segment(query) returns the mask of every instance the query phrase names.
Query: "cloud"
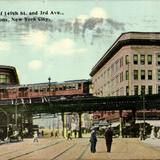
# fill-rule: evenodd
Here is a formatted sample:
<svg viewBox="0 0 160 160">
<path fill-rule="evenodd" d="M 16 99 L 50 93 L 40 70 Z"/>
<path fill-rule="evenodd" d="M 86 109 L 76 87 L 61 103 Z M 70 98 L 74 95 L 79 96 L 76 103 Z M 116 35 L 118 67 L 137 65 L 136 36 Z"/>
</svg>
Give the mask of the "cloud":
<svg viewBox="0 0 160 160">
<path fill-rule="evenodd" d="M 0 51 L 3 52 L 10 51 L 11 47 L 9 43 L 7 42 L 0 41 Z"/>
<path fill-rule="evenodd" d="M 82 53 L 86 52 L 86 49 L 84 48 L 77 48 L 74 41 L 72 39 L 68 38 L 63 38 L 65 39 L 61 39 L 55 42 L 54 42 L 47 47 L 46 53 L 50 55 L 60 54 L 63 55 L 69 55 L 77 53 Z"/>
<path fill-rule="evenodd" d="M 87 15 L 80 15 L 77 17 L 78 21 L 79 19 L 81 23 L 84 24 L 88 17 Z"/>
<path fill-rule="evenodd" d="M 107 16 L 106 12 L 103 8 L 97 7 L 95 8 L 93 8 L 90 13 L 90 16 L 93 18 L 105 18 L 103 19 L 107 18 Z"/>
<path fill-rule="evenodd" d="M 41 61 L 39 60 L 32 60 L 31 63 L 30 61 L 28 65 L 30 69 L 36 71 L 41 69 L 43 65 Z"/>
<path fill-rule="evenodd" d="M 48 39 L 48 35 L 47 32 L 41 31 L 32 31 L 30 32 L 24 36 L 23 35 L 22 39 L 25 44 L 32 45 L 36 47 L 40 47 L 46 44 Z"/>
<path fill-rule="evenodd" d="M 105 21 L 115 29 L 118 30 L 125 30 L 125 24 L 121 22 L 118 22 L 114 20 L 109 18 L 110 19 L 108 19 Z"/>
</svg>

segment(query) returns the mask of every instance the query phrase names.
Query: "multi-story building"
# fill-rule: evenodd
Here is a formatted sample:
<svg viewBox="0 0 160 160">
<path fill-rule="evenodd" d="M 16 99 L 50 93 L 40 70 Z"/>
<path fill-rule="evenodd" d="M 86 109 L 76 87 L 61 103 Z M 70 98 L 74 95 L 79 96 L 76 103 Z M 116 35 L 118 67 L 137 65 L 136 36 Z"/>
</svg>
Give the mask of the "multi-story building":
<svg viewBox="0 0 160 160">
<path fill-rule="evenodd" d="M 118 38 L 97 63 L 93 68 L 90 74 L 92 78 L 93 88 L 93 95 L 98 96 L 110 96 L 133 95 L 139 95 L 143 92 L 145 94 L 155 94 L 160 93 L 160 32 L 128 32 L 121 34 Z M 103 116 L 104 118 L 104 113 Z"/>
</svg>

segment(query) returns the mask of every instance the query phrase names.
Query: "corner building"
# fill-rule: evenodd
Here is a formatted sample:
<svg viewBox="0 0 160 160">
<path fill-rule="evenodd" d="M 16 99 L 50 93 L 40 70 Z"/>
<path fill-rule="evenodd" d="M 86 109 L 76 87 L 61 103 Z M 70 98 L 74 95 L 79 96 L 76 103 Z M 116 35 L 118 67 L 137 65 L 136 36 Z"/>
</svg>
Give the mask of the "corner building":
<svg viewBox="0 0 160 160">
<path fill-rule="evenodd" d="M 105 96 L 111 96 L 134 95 L 139 95 L 143 92 L 145 94 L 155 94 L 160 93 L 160 32 L 128 32 L 126 33 L 122 33 L 114 43 L 107 51 L 92 69 L 90 74 L 92 78 L 93 88 L 93 95 L 102 97 Z"/>
</svg>

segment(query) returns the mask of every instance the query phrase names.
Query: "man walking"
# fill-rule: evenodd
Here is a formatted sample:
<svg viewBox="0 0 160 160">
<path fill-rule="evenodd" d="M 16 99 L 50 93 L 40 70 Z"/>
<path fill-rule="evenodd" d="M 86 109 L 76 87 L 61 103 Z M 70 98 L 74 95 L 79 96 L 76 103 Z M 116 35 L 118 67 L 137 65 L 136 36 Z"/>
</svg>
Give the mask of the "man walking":
<svg viewBox="0 0 160 160">
<path fill-rule="evenodd" d="M 111 152 L 111 150 L 112 140 L 113 132 L 111 128 L 112 127 L 108 127 L 105 131 L 105 138 L 106 142 L 107 152 Z"/>
<path fill-rule="evenodd" d="M 96 151 L 96 145 L 97 141 L 96 132 L 94 128 L 91 133 L 90 141 L 91 145 L 90 149 L 91 151 L 91 153 L 95 153 Z"/>
</svg>

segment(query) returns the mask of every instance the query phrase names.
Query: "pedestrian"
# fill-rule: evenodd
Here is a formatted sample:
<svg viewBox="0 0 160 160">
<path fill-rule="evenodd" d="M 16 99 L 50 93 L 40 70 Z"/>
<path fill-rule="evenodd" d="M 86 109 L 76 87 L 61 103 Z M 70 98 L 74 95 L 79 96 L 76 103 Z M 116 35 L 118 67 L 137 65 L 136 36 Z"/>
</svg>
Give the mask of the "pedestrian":
<svg viewBox="0 0 160 160">
<path fill-rule="evenodd" d="M 58 131 L 56 129 L 55 133 L 55 137 L 58 137 Z"/>
<path fill-rule="evenodd" d="M 76 139 L 77 136 L 77 132 L 78 131 L 74 130 L 74 135 Z"/>
<path fill-rule="evenodd" d="M 38 135 L 37 131 L 35 131 L 33 137 L 33 142 L 36 142 L 34 141 L 38 142 Z"/>
<path fill-rule="evenodd" d="M 51 131 L 51 137 L 53 137 L 53 131 Z"/>
<path fill-rule="evenodd" d="M 42 129 L 41 134 L 43 138 L 44 135 L 44 131 Z"/>
<path fill-rule="evenodd" d="M 157 138 L 160 139 L 160 127 L 157 133 Z"/>
<path fill-rule="evenodd" d="M 68 130 L 68 134 L 67 138 L 68 140 L 72 140 L 71 135 L 71 130 Z"/>
<path fill-rule="evenodd" d="M 111 128 L 112 127 L 108 127 L 105 131 L 105 138 L 106 142 L 107 152 L 111 152 L 112 140 L 113 132 Z"/>
<path fill-rule="evenodd" d="M 96 151 L 96 145 L 97 141 L 96 132 L 94 128 L 91 132 L 90 140 L 91 146 L 90 147 L 91 153 L 95 153 Z"/>
<path fill-rule="evenodd" d="M 140 138 L 140 140 L 144 140 L 144 132 L 143 128 L 140 128 L 140 134 L 139 132 Z"/>
</svg>

